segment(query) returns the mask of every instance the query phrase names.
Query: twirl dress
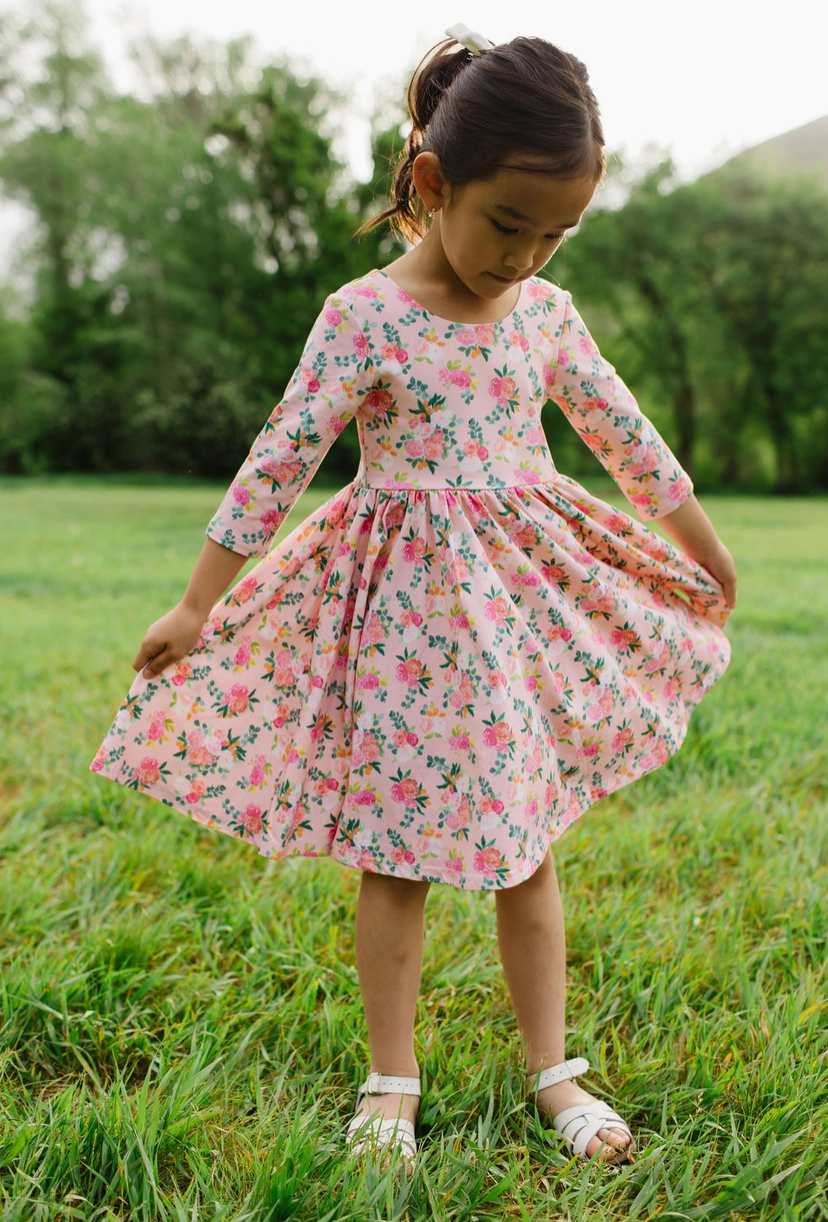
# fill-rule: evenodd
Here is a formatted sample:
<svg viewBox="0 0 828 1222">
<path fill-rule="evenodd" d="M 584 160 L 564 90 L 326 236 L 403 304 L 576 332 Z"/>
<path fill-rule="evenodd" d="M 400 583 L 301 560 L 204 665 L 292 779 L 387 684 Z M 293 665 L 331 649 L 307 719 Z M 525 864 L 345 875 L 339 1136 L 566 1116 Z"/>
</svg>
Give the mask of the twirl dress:
<svg viewBox="0 0 828 1222">
<path fill-rule="evenodd" d="M 533 875 L 550 846 L 594 801 L 662 765 L 682 744 L 692 710 L 728 667 L 727 609 L 721 584 L 682 551 L 557 471 L 541 425 L 541 406 L 552 398 L 643 518 L 659 519 L 691 496 L 691 482 L 612 367 L 600 356 L 568 293 L 535 277 L 523 283 L 517 307 L 503 322 L 468 326 L 428 313 L 381 270 L 373 270 L 327 298 L 283 400 L 277 405 L 206 531 L 212 540 L 261 561 L 214 608 L 192 653 L 154 679 L 136 679 L 91 766 L 96 772 L 251 844 L 265 857 L 329 855 L 347 867 L 481 891 L 510 887 Z M 362 454 L 357 475 L 271 550 L 272 538 L 335 439 L 355 415 Z"/>
</svg>

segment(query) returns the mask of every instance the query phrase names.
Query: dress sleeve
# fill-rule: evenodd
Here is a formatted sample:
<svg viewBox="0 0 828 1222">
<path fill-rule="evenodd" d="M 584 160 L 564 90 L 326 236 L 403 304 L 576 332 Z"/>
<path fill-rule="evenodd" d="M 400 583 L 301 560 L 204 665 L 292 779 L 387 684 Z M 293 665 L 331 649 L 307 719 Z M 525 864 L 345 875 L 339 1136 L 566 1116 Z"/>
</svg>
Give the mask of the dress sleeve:
<svg viewBox="0 0 828 1222">
<path fill-rule="evenodd" d="M 634 397 L 614 369 L 600 354 L 595 343 L 567 293 L 565 314 L 560 333 L 559 348 L 548 375 L 548 396 L 560 406 L 569 422 L 613 478 L 640 516 L 656 519 L 668 515 L 693 494 L 692 482 L 651 422 L 642 413 Z"/>
<path fill-rule="evenodd" d="M 279 404 L 274 409 L 206 529 L 207 536 L 236 553 L 262 557 L 289 511 L 304 491 L 337 435 L 348 425 L 374 378 L 370 345 L 348 302 L 339 293 L 329 296 L 310 333 L 300 361 Z"/>
</svg>

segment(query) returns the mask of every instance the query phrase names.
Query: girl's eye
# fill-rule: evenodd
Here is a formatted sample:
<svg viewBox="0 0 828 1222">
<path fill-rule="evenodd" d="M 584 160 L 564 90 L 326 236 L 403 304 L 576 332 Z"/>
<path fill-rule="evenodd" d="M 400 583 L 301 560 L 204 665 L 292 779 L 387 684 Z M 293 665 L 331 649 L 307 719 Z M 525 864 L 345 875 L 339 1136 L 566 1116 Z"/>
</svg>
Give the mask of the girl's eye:
<svg viewBox="0 0 828 1222">
<path fill-rule="evenodd" d="M 493 218 L 490 218 L 497 231 L 503 234 L 509 235 L 513 235 L 519 232 L 517 228 L 510 228 L 503 225 Z M 545 240 L 558 242 L 564 239 L 566 235 L 563 233 L 545 234 Z"/>
</svg>

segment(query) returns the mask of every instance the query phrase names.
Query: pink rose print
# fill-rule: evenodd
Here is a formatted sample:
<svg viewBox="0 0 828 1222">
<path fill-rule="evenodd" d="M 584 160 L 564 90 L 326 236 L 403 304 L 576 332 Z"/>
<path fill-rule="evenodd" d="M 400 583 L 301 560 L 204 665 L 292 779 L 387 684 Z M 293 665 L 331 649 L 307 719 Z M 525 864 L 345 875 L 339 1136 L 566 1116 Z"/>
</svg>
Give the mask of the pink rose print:
<svg viewBox="0 0 828 1222">
<path fill-rule="evenodd" d="M 236 605 L 242 605 L 250 600 L 256 592 L 257 584 L 256 578 L 252 575 L 248 575 L 236 586 L 232 592 L 232 602 Z"/>
<path fill-rule="evenodd" d="M 391 795 L 394 800 L 408 804 L 412 804 L 416 802 L 420 795 L 420 784 L 414 777 L 407 777 L 401 781 L 394 783 L 391 787 Z"/>
<path fill-rule="evenodd" d="M 403 550 L 404 557 L 407 561 L 415 563 L 420 563 L 426 554 L 427 550 L 426 540 L 419 536 L 404 545 Z"/>
<path fill-rule="evenodd" d="M 195 779 L 190 783 L 190 787 L 184 799 L 191 805 L 195 805 L 201 801 L 207 791 L 207 787 L 204 781 L 200 779 Z"/>
<path fill-rule="evenodd" d="M 487 619 L 493 622 L 499 626 L 503 626 L 508 622 L 509 606 L 509 601 L 503 596 L 496 596 L 495 598 L 487 600 L 484 606 L 484 613 Z"/>
<path fill-rule="evenodd" d="M 161 776 L 158 759 L 152 756 L 147 756 L 142 759 L 136 768 L 135 775 L 140 786 L 150 786 L 158 784 Z"/>
<path fill-rule="evenodd" d="M 368 620 L 363 634 L 363 638 L 368 645 L 376 646 L 384 641 L 386 634 L 382 619 L 376 612 L 372 612 Z"/>
<path fill-rule="evenodd" d="M 257 835 L 261 833 L 263 825 L 262 814 L 261 808 L 255 803 L 247 805 L 244 811 L 242 821 L 245 832 L 249 835 Z"/>
<path fill-rule="evenodd" d="M 549 299 L 552 291 L 549 285 L 545 282 L 533 280 L 525 282 L 524 288 L 528 295 L 534 299 L 540 301 L 545 301 Z"/>
<path fill-rule="evenodd" d="M 235 653 L 233 661 L 235 666 L 246 666 L 251 660 L 252 655 L 251 644 L 252 637 L 246 636 L 241 639 L 241 641 Z"/>
<path fill-rule="evenodd" d="M 514 739 L 507 724 L 503 722 L 498 722 L 485 728 L 483 735 L 483 740 L 486 746 L 494 748 L 498 752 L 508 753 L 514 745 Z"/>
<path fill-rule="evenodd" d="M 572 639 L 573 634 L 571 629 L 558 625 L 552 625 L 546 632 L 547 639 L 551 641 L 561 639 L 566 642 Z"/>
<path fill-rule="evenodd" d="M 439 380 L 443 383 L 456 386 L 465 389 L 470 387 L 472 382 L 471 376 L 468 371 L 459 369 L 449 369 L 444 367 L 440 369 L 438 374 Z"/>
<path fill-rule="evenodd" d="M 239 714 L 243 712 L 247 709 L 248 705 L 249 689 L 245 684 L 234 684 L 229 691 L 227 701 L 227 707 L 231 714 Z"/>
<path fill-rule="evenodd" d="M 359 806 L 371 806 L 376 804 L 377 798 L 376 794 L 370 790 L 365 789 L 359 791 L 352 797 L 352 801 Z"/>
<path fill-rule="evenodd" d="M 193 730 L 186 737 L 187 750 L 186 755 L 186 762 L 191 765 L 202 767 L 210 767 L 215 761 L 215 756 L 206 746 L 204 733 L 199 730 Z"/>
<path fill-rule="evenodd" d="M 508 376 L 506 377 L 496 377 L 492 379 L 489 384 L 489 391 L 490 395 L 503 405 L 507 405 L 509 400 L 516 397 L 517 387 L 514 378 Z"/>
<path fill-rule="evenodd" d="M 425 671 L 422 662 L 415 658 L 410 658 L 405 661 L 399 663 L 395 671 L 396 678 L 400 681 L 411 687 L 418 687 Z"/>
<path fill-rule="evenodd" d="M 182 686 L 193 676 L 193 670 L 191 664 L 186 661 L 176 663 L 174 672 L 170 681 L 176 686 Z"/>
<path fill-rule="evenodd" d="M 373 411 L 376 416 L 381 417 L 387 417 L 390 408 L 394 405 L 394 398 L 387 389 L 377 388 L 373 388 L 365 397 L 363 401 L 365 405 Z"/>
<path fill-rule="evenodd" d="M 636 477 L 654 472 L 659 464 L 658 456 L 652 446 L 636 446 L 633 450 L 634 459 L 629 465 L 628 469 L 630 474 Z"/>
<path fill-rule="evenodd" d="M 610 643 L 614 646 L 626 649 L 633 647 L 640 647 L 640 639 L 638 633 L 632 629 L 614 629 L 610 635 Z"/>
<path fill-rule="evenodd" d="M 262 785 L 265 781 L 266 777 L 266 769 L 267 757 L 263 755 L 258 755 L 255 759 L 254 765 L 251 771 L 250 779 L 249 783 L 251 787 Z"/>
<path fill-rule="evenodd" d="M 601 747 L 599 743 L 590 743 L 580 746 L 575 754 L 579 757 L 583 757 L 591 759 L 599 755 L 601 750 Z"/>
<path fill-rule="evenodd" d="M 474 868 L 480 872 L 488 872 L 496 870 L 501 864 L 502 856 L 501 851 L 494 847 L 488 847 L 475 853 L 473 862 Z"/>
</svg>

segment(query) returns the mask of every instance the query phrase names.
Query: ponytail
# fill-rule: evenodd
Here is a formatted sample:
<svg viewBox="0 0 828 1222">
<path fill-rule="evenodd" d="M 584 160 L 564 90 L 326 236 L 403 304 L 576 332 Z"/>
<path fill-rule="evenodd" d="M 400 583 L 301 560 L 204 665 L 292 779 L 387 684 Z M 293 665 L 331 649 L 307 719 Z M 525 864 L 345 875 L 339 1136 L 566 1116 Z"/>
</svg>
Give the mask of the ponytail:
<svg viewBox="0 0 828 1222">
<path fill-rule="evenodd" d="M 462 71 L 472 62 L 473 56 L 465 47 L 459 46 L 454 38 L 447 38 L 430 50 L 418 66 L 409 85 L 406 99 L 412 125 L 412 129 L 406 140 L 401 158 L 396 168 L 390 194 L 392 203 L 389 208 L 365 222 L 357 231 L 358 237 L 388 220 L 406 240 L 415 241 L 423 237 L 426 231 L 426 212 L 413 184 L 413 163 L 418 154 L 422 152 L 428 126 L 446 91 Z"/>
<path fill-rule="evenodd" d="M 387 220 L 405 239 L 416 243 L 427 231 L 426 212 L 413 184 L 413 162 L 421 151 L 436 153 L 446 180 L 454 188 L 472 180 L 492 177 L 513 154 L 532 153 L 546 159 L 538 170 L 565 178 L 591 178 L 597 183 L 605 172 L 604 143 L 597 100 L 589 84 L 587 70 L 581 61 L 542 39 L 521 37 L 474 55 L 452 37 L 436 45 L 420 63 L 408 88 L 407 101 L 412 127 L 393 177 L 390 206 L 357 229 L 358 237 Z"/>
</svg>

